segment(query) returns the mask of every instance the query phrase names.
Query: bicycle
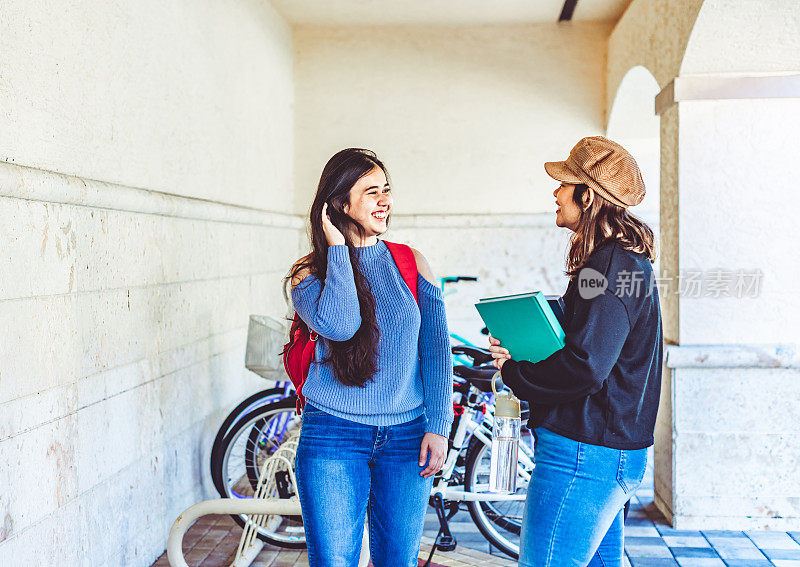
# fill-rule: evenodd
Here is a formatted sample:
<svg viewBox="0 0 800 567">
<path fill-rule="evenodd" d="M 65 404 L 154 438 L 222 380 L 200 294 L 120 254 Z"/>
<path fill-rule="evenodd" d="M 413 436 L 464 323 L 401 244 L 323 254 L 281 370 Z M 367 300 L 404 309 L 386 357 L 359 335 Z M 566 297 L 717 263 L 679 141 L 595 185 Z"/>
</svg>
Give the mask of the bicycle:
<svg viewBox="0 0 800 567">
<path fill-rule="evenodd" d="M 447 289 L 447 284 L 453 284 L 464 281 L 467 282 L 477 282 L 479 277 L 473 276 L 444 276 L 438 278 L 439 282 L 439 286 L 442 291 L 442 296 L 445 297 L 457 293 L 458 289 Z M 451 343 L 451 347 L 463 345 L 476 348 L 481 348 L 476 345 L 463 336 L 451 331 L 449 335 Z M 454 354 L 454 361 L 456 364 L 468 366 L 472 364 L 470 360 L 462 355 L 458 354 Z M 488 329 L 485 328 L 481 329 L 481 334 L 488 335 Z"/>
<path fill-rule="evenodd" d="M 259 472 L 264 461 L 278 450 L 283 442 L 293 430 L 301 425 L 301 418 L 296 412 L 296 397 L 293 392 L 286 398 L 259 406 L 237 420 L 212 454 L 212 481 L 220 496 L 227 498 L 252 498 L 255 494 L 259 479 Z M 275 516 L 264 526 L 258 528 L 257 537 L 265 542 L 281 547 L 297 549 L 304 548 L 306 544 L 301 516 Z M 277 498 L 290 498 L 295 495 L 289 475 L 283 471 L 276 476 L 274 494 L 268 495 Z M 233 519 L 243 528 L 247 520 L 246 515 L 234 515 Z"/>
<path fill-rule="evenodd" d="M 460 503 L 465 503 L 473 521 L 481 533 L 493 546 L 516 560 L 519 555 L 519 539 L 528 484 L 534 465 L 532 433 L 526 427 L 529 410 L 527 403 L 521 402 L 523 427 L 519 453 L 517 489 L 513 495 L 501 495 L 488 492 L 494 400 L 491 384 L 496 369 L 488 364 L 492 359 L 491 354 L 484 349 L 462 345 L 453 348 L 454 353 L 471 357 L 474 364 L 454 366 L 454 375 L 464 381 L 454 384 L 454 394 L 459 397 L 454 406 L 456 416 L 451 434 L 451 447 L 445 464 L 434 484 L 431 501 L 440 523 L 440 529 L 431 552 L 431 557 L 437 548 L 445 551 L 454 550 L 457 544 L 446 523 L 461 508 Z M 463 479 L 463 490 L 459 490 L 457 466 L 463 453 L 464 474 Z"/>
<path fill-rule="evenodd" d="M 279 353 L 288 333 L 287 320 L 267 316 L 251 315 L 249 321 L 245 362 L 246 368 L 266 379 L 275 380 L 275 386 L 262 390 L 251 395 L 235 407 L 224 419 L 212 444 L 210 463 L 212 481 L 216 485 L 222 482 L 218 475 L 222 450 L 227 443 L 227 438 L 233 426 L 257 408 L 285 399 L 293 392 L 292 383 L 284 375 Z M 446 296 L 456 290 L 445 291 L 446 284 L 462 281 L 477 281 L 477 277 L 469 276 L 449 276 L 440 278 L 440 286 Z M 475 346 L 458 335 L 452 332 L 450 337 L 470 346 Z M 460 355 L 454 355 L 458 364 L 469 364 L 469 360 Z"/>
<path fill-rule="evenodd" d="M 522 516 L 521 511 L 534 460 L 529 431 L 520 448 L 518 493 L 509 496 L 487 493 L 490 456 L 493 400 L 489 378 L 495 370 L 484 365 L 491 357 L 487 350 L 463 346 L 453 348 L 455 354 L 471 357 L 473 366 L 455 366 L 454 402 L 457 415 L 450 433 L 450 447 L 444 467 L 435 477 L 430 501 L 440 519 L 440 532 L 434 549 L 447 550 L 455 548 L 456 543 L 446 523 L 464 502 L 481 533 L 496 547 L 515 558 L 518 553 L 518 539 Z M 258 473 L 264 460 L 277 451 L 289 432 L 301 425 L 301 418 L 295 412 L 295 395 L 255 408 L 235 422 L 223 439 L 223 445 L 214 455 L 214 484 L 222 497 L 251 498 L 258 483 Z M 258 529 L 257 537 L 271 544 L 291 548 L 301 548 L 306 546 L 301 516 L 276 516 L 265 526 Z M 284 471 L 275 481 L 275 497 L 288 499 L 296 495 L 288 474 Z M 233 516 L 243 527 L 246 516 Z"/>
<path fill-rule="evenodd" d="M 266 379 L 276 381 L 274 386 L 252 394 L 234 408 L 224 419 L 212 444 L 210 460 L 211 477 L 216 487 L 222 480 L 218 478 L 220 454 L 226 444 L 228 435 L 233 427 L 243 418 L 258 408 L 288 398 L 293 392 L 293 386 L 284 373 L 279 353 L 288 331 L 286 321 L 270 316 L 251 315 L 249 319 L 245 364 L 247 369 Z"/>
</svg>

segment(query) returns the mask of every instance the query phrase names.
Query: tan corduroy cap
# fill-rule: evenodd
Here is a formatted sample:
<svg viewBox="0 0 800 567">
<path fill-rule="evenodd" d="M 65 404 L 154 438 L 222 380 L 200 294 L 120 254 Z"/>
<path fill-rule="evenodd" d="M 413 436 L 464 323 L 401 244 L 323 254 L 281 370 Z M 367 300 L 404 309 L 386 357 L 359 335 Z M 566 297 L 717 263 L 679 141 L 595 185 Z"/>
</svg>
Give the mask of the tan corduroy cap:
<svg viewBox="0 0 800 567">
<path fill-rule="evenodd" d="M 572 149 L 569 156 L 565 161 L 544 163 L 545 170 L 553 179 L 573 184 L 583 183 L 595 190 L 600 196 L 613 203 L 623 207 L 638 205 L 645 197 L 645 186 L 638 166 L 632 155 L 620 145 L 602 136 L 582 138 Z"/>
</svg>

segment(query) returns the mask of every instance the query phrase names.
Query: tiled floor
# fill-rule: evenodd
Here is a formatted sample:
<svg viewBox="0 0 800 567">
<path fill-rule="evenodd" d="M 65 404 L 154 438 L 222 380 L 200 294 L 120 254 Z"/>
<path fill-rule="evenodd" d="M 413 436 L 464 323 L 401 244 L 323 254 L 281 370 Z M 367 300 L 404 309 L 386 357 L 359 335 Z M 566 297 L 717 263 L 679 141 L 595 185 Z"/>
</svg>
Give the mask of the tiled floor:
<svg viewBox="0 0 800 567">
<path fill-rule="evenodd" d="M 630 567 L 757 567 L 761 566 L 800 567 L 800 532 L 752 531 L 748 532 L 703 530 L 699 531 L 674 530 L 668 526 L 653 504 L 652 483 L 648 482 L 637 493 L 632 502 L 625 529 L 626 564 Z M 242 531 L 226 516 L 202 517 L 187 533 L 184 549 L 189 566 L 217 567 L 230 565 Z M 436 565 L 464 567 L 470 565 L 512 566 L 517 564 L 489 545 L 472 522 L 468 512 L 460 510 L 450 522 L 451 531 L 458 541 L 457 551 L 448 553 L 436 552 L 433 559 Z M 308 565 L 306 554 L 300 551 L 292 551 L 266 546 L 252 565 L 256 567 L 278 567 L 296 565 Z M 427 559 L 430 546 L 438 530 L 438 523 L 433 509 L 429 508 L 420 558 Z M 166 556 L 162 556 L 152 567 L 168 567 Z"/>
<path fill-rule="evenodd" d="M 648 488 L 639 491 L 634 499 L 625 527 L 625 543 L 626 555 L 632 567 L 724 567 L 756 567 L 773 565 L 777 567 L 800 567 L 800 532 L 734 531 L 703 530 L 699 531 L 676 530 L 669 527 L 652 502 L 652 489 Z"/>
</svg>

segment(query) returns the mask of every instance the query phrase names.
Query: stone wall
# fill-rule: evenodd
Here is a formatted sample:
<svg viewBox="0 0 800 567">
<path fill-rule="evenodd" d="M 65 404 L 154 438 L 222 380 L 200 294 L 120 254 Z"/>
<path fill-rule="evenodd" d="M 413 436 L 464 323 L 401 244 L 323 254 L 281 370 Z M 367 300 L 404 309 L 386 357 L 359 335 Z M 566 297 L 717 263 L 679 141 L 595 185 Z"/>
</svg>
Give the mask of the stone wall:
<svg viewBox="0 0 800 567">
<path fill-rule="evenodd" d="M 208 485 L 208 454 L 215 431 L 230 406 L 265 383 L 243 369 L 245 337 L 249 313 L 285 313 L 279 282 L 298 252 L 301 221 L 292 215 L 293 57 L 291 30 L 266 2 L 247 0 L 116 3 L 73 0 L 66 2 L 2 2 L 0 14 L 0 342 L 0 565 L 149 566 L 163 552 L 169 527 L 183 509 L 213 494 Z"/>
<path fill-rule="evenodd" d="M 208 456 L 212 439 L 227 409 L 248 393 L 264 387 L 264 381 L 245 370 L 243 348 L 249 313 L 285 313 L 280 281 L 298 250 L 299 221 L 292 217 L 199 202 L 184 198 L 143 196 L 140 208 L 124 210 L 103 208 L 81 200 L 81 194 L 94 188 L 109 196 L 140 191 L 46 172 L 2 163 L 0 167 L 0 194 L 26 194 L 26 198 L 0 196 L 0 233 L 5 244 L 2 272 L 15 277 L 4 277 L 0 305 L 0 450 L 0 512 L 0 553 L 8 565 L 149 565 L 163 550 L 170 524 L 189 505 L 213 495 L 208 483 Z M 31 200 L 38 189 L 64 193 L 63 202 Z"/>
</svg>

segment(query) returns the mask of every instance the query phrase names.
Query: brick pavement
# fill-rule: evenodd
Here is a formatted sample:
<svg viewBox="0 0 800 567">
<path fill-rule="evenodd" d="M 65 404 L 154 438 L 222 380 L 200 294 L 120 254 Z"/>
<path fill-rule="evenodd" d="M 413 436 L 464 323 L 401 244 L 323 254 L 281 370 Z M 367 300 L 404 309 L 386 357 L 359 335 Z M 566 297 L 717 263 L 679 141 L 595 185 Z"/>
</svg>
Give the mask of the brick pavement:
<svg viewBox="0 0 800 567">
<path fill-rule="evenodd" d="M 626 567 L 800 567 L 800 532 L 751 531 L 673 530 L 654 506 L 651 471 L 647 481 L 634 497 L 625 528 Z M 230 565 L 242 531 L 228 516 L 208 516 L 200 519 L 188 532 L 184 542 L 187 561 L 191 567 L 218 567 Z M 492 547 L 478 531 L 467 511 L 459 511 L 450 522 L 451 531 L 458 541 L 456 552 L 436 552 L 433 564 L 449 567 L 463 567 L 474 565 L 512 566 L 517 564 Z M 306 552 L 285 550 L 266 545 L 252 565 L 256 567 L 281 567 L 308 565 Z M 431 544 L 439 528 L 435 513 L 429 507 L 420 559 L 427 559 Z M 169 567 L 165 554 L 152 567 Z"/>
<path fill-rule="evenodd" d="M 226 567 L 232 563 L 241 535 L 241 528 L 228 516 L 206 516 L 199 519 L 188 531 L 184 539 L 184 555 L 190 567 Z M 457 567 L 480 566 L 513 567 L 517 563 L 507 558 L 503 559 L 463 546 L 456 551 L 447 553 L 436 553 L 431 567 Z M 252 565 L 254 567 L 273 567 L 308 566 L 307 555 L 304 550 L 287 550 L 266 544 Z M 422 541 L 419 564 L 422 565 L 429 555 L 433 537 L 425 536 Z M 151 567 L 170 567 L 165 552 Z"/>
</svg>

